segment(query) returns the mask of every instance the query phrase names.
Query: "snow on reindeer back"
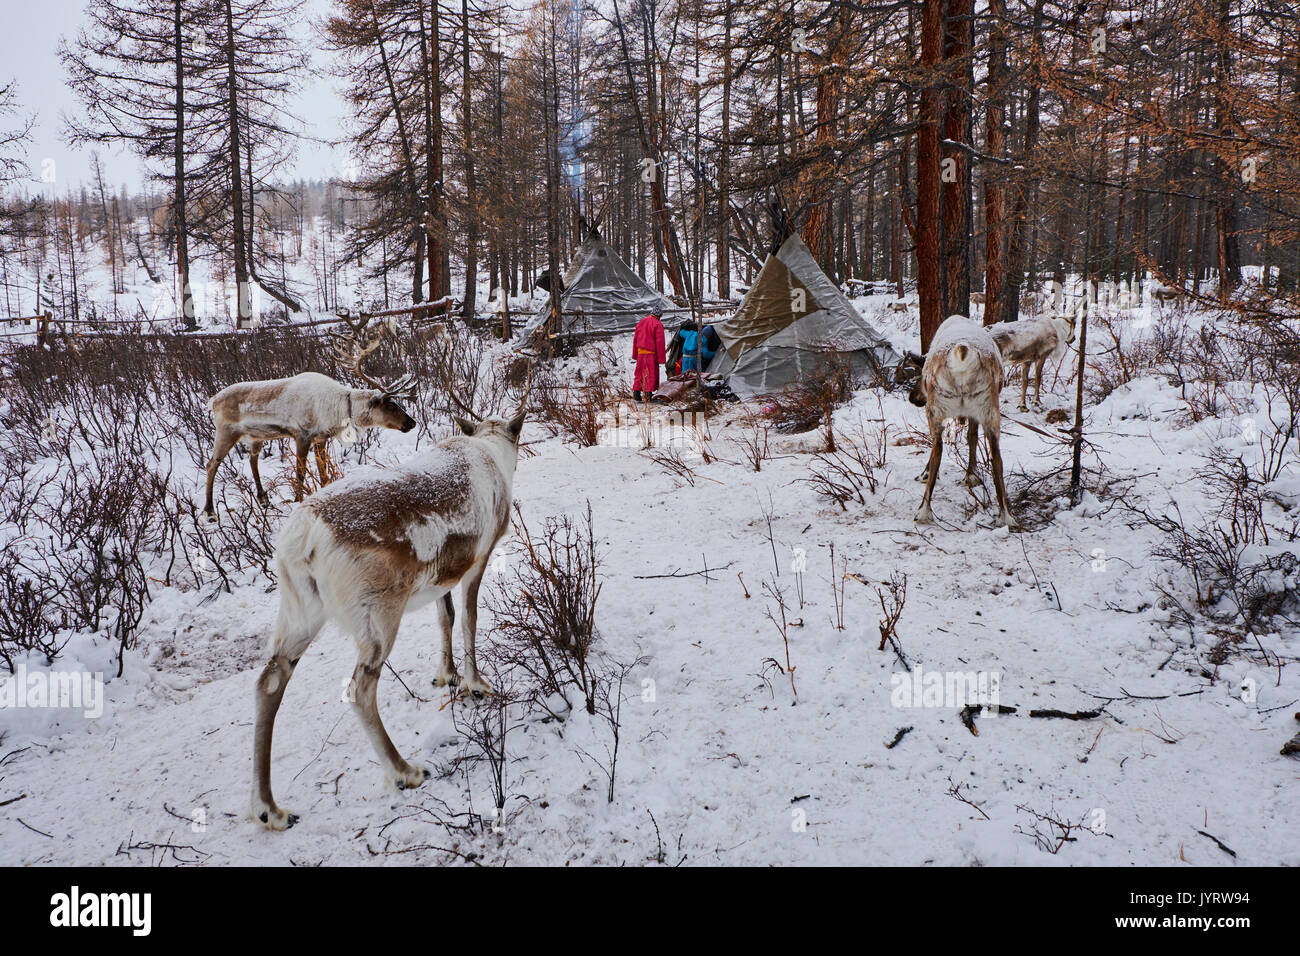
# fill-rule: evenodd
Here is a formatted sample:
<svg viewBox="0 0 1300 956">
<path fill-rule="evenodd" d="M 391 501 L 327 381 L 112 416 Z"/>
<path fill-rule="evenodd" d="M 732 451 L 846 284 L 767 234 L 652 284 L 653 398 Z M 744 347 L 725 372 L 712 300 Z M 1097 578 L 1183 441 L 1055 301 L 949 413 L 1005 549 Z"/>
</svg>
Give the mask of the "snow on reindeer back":
<svg viewBox="0 0 1300 956">
<path fill-rule="evenodd" d="M 1000 354 L 990 333 L 981 324 L 961 315 L 952 315 L 941 324 L 930 344 L 929 353 L 948 348 L 963 342 L 984 355 L 1000 361 Z"/>
<path fill-rule="evenodd" d="M 359 542 L 411 543 L 419 560 L 427 560 L 441 543 L 441 536 L 459 516 L 468 511 L 473 489 L 471 479 L 473 465 L 464 448 L 438 446 L 403 464 L 385 469 L 367 469 L 357 472 L 318 491 L 312 498 L 312 510 L 327 523 L 338 537 Z"/>
</svg>

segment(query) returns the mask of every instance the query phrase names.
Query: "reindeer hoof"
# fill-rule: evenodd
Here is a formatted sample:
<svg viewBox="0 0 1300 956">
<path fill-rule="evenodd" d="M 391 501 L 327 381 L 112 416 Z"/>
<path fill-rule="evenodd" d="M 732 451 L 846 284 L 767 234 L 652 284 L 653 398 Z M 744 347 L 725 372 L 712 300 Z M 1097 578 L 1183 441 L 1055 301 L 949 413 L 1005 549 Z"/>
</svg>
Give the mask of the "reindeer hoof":
<svg viewBox="0 0 1300 956">
<path fill-rule="evenodd" d="M 265 508 L 269 506 L 269 497 L 265 492 L 257 494 L 257 502 L 261 507 Z"/>
<path fill-rule="evenodd" d="M 1028 412 L 1029 410 L 1028 406 L 1024 404 L 1017 405 L 1017 410 L 1020 412 Z"/>
<path fill-rule="evenodd" d="M 917 513 L 914 518 L 914 523 L 919 524 L 932 524 L 934 520 L 932 512 L 929 507 L 922 507 Z"/>
<path fill-rule="evenodd" d="M 915 480 L 919 482 L 924 482 L 928 480 L 928 469 L 922 472 Z"/>
<path fill-rule="evenodd" d="M 976 473 L 967 473 L 964 478 L 960 480 L 960 484 L 964 485 L 965 487 L 972 488 L 980 487 L 983 483 Z"/>
<path fill-rule="evenodd" d="M 290 828 L 299 821 L 298 815 L 286 811 L 273 804 L 269 805 L 260 801 L 256 801 L 251 809 L 251 816 L 259 822 L 267 829 L 274 831 L 282 831 Z"/>
<path fill-rule="evenodd" d="M 462 684 L 462 689 L 473 695 L 477 700 L 493 693 L 493 688 L 479 677 L 475 677 L 467 680 Z"/>
<path fill-rule="evenodd" d="M 998 524 L 1006 527 L 1010 530 L 1014 530 L 1020 527 L 1017 521 L 1008 511 L 999 516 Z"/>
<path fill-rule="evenodd" d="M 449 671 L 439 671 L 432 680 L 433 685 L 439 687 L 448 686 L 455 687 L 459 685 L 461 681 L 461 676 L 453 670 Z"/>
<path fill-rule="evenodd" d="M 201 515 L 201 520 L 209 524 L 215 524 L 217 520 L 214 511 L 204 510 Z"/>
<path fill-rule="evenodd" d="M 425 782 L 430 775 L 428 770 L 423 768 L 408 768 L 406 772 L 399 773 L 395 779 L 395 786 L 400 791 L 417 788 Z"/>
</svg>

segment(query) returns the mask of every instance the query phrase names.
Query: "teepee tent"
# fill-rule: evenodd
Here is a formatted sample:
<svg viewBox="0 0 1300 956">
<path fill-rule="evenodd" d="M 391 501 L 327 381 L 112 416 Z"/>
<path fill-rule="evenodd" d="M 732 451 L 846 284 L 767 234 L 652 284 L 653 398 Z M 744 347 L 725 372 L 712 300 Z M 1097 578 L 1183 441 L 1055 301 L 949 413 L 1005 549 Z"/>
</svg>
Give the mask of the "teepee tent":
<svg viewBox="0 0 1300 956">
<path fill-rule="evenodd" d="M 648 286 L 610 247 L 595 228 L 590 228 L 573 263 L 564 275 L 560 306 L 564 331 L 602 335 L 630 332 L 645 315 L 672 308 L 672 304 L 665 296 Z M 549 314 L 549 299 L 523 329 L 522 336 L 525 340 L 532 337 L 544 324 Z"/>
<path fill-rule="evenodd" d="M 766 260 L 758 276 L 733 315 L 714 326 L 724 345 L 708 374 L 726 376 L 732 389 L 743 398 L 777 391 L 805 376 L 810 376 L 829 361 L 846 360 L 855 371 L 867 377 L 896 365 L 901 359 L 884 337 L 864 320 L 837 286 L 825 275 L 798 234 L 793 232 Z"/>
</svg>

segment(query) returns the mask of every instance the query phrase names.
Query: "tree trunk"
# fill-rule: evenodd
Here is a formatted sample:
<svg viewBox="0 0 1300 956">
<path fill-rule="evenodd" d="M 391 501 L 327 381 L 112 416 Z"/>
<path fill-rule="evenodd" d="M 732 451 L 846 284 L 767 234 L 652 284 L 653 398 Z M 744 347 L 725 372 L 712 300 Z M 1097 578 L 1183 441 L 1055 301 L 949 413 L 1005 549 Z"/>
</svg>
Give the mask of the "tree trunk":
<svg viewBox="0 0 1300 956">
<path fill-rule="evenodd" d="M 1035 161 L 1040 128 L 1041 87 L 1036 72 L 1031 76 L 1024 112 L 1024 131 L 1012 185 L 1013 202 L 1003 297 L 998 313 L 1003 321 L 1014 321 L 1018 319 L 1022 284 L 1027 266 L 1036 273 L 1038 215 L 1034 219 L 1032 240 L 1027 243 L 1028 215 L 1031 186 L 1036 194 L 1036 183 L 1031 184 L 1031 170 Z M 1031 33 L 1032 55 L 1036 61 L 1042 54 L 1041 28 L 1043 12 L 1043 0 L 1036 0 L 1031 20 Z"/>
<path fill-rule="evenodd" d="M 1220 180 L 1215 211 L 1215 222 L 1217 239 L 1218 293 L 1220 304 L 1226 304 L 1230 294 L 1241 282 L 1241 270 L 1236 193 L 1238 184 L 1236 171 L 1229 160 L 1220 155 L 1216 159 Z M 1231 135 L 1230 113 L 1231 109 L 1229 84 L 1232 61 L 1232 54 L 1226 38 L 1230 31 L 1231 0 L 1218 0 L 1218 27 L 1223 35 L 1216 37 L 1217 55 L 1214 107 L 1216 132 L 1226 139 Z"/>
<path fill-rule="evenodd" d="M 725 300 L 730 299 L 730 224 L 731 220 L 730 203 L 730 141 L 732 14 L 732 0 L 724 0 L 724 32 L 722 93 L 718 188 L 719 193 L 718 262 L 717 268 L 719 296 Z"/>
<path fill-rule="evenodd" d="M 240 120 L 237 99 L 237 79 L 235 65 L 235 39 L 232 0 L 226 0 L 225 5 L 227 36 L 226 58 L 228 90 L 228 111 L 230 127 L 230 161 L 234 267 L 237 289 L 237 303 L 236 328 L 242 328 L 251 318 L 251 294 L 247 264 L 248 260 L 243 216 L 244 203 L 242 183 Z"/>
<path fill-rule="evenodd" d="M 1005 306 L 1005 234 L 1002 168 L 992 161 L 985 167 L 984 182 L 985 243 L 984 325 L 990 325 L 1002 319 Z M 1001 159 L 1005 153 L 1004 124 L 1006 117 L 1005 101 L 1007 77 L 1006 48 L 1005 0 L 989 0 L 989 17 L 987 99 L 985 123 L 986 151 L 994 160 Z"/>
<path fill-rule="evenodd" d="M 942 115 L 940 62 L 943 48 L 943 0 L 924 0 L 922 10 L 921 37 L 921 64 L 924 75 L 920 98 L 920 114 L 917 135 L 917 189 L 915 235 L 920 322 L 921 351 L 926 352 L 943 318 L 940 278 L 940 178 L 941 174 L 939 140 Z"/>
<path fill-rule="evenodd" d="M 946 0 L 947 14 L 945 18 L 944 69 L 949 85 L 944 118 L 944 136 L 947 141 L 968 148 L 946 147 L 943 156 L 945 167 L 942 188 L 944 277 L 945 315 L 968 315 L 970 310 L 970 291 L 971 163 L 970 159 L 972 102 L 971 97 L 973 38 L 973 0 Z"/>
<path fill-rule="evenodd" d="M 466 272 L 464 302 L 462 314 L 466 321 L 472 319 L 475 313 L 478 257 L 478 203 L 473 150 L 472 85 L 470 55 L 470 32 L 467 0 L 461 0 L 461 27 L 463 35 L 463 54 L 462 59 L 463 81 L 463 148 L 465 160 L 466 192 Z"/>
<path fill-rule="evenodd" d="M 175 75 L 175 138 L 173 147 L 174 177 L 174 224 L 176 232 L 177 268 L 179 273 L 184 328 L 193 329 L 197 327 L 190 275 L 185 174 L 185 93 L 182 16 L 182 0 L 174 0 L 173 10 Z"/>
</svg>

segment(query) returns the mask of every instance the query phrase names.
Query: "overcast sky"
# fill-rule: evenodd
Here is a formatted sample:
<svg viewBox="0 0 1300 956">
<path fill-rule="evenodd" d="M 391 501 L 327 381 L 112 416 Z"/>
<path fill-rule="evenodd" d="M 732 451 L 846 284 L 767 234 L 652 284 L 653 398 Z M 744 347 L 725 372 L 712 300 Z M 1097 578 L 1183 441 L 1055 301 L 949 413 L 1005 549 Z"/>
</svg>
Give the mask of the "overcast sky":
<svg viewBox="0 0 1300 956">
<path fill-rule="evenodd" d="M 69 149 L 62 137 L 62 116 L 76 111 L 77 101 L 66 85 L 56 51 L 60 36 L 74 37 L 82 23 L 86 0 L 0 0 L 3 16 L 0 26 L 0 83 L 18 80 L 18 100 L 23 113 L 37 116 L 28 147 L 27 161 L 33 178 L 23 185 L 31 192 L 53 189 L 61 193 L 67 188 L 90 180 L 90 151 Z M 303 83 L 304 93 L 293 105 L 293 111 L 303 119 L 307 130 L 326 137 L 339 137 L 344 107 L 333 78 L 312 76 Z M 338 175 L 343 153 L 304 140 L 298 151 L 295 174 L 308 178 L 323 178 Z M 116 186 L 124 183 L 133 189 L 144 180 L 142 166 L 136 156 L 103 148 L 99 150 L 106 176 Z M 302 31 L 314 64 L 319 65 L 324 54 L 318 52 L 310 21 L 320 19 L 330 7 L 330 0 L 301 0 L 297 7 L 304 16 Z M 53 160 L 54 184 L 41 181 L 42 169 L 51 169 L 46 160 Z"/>
</svg>

